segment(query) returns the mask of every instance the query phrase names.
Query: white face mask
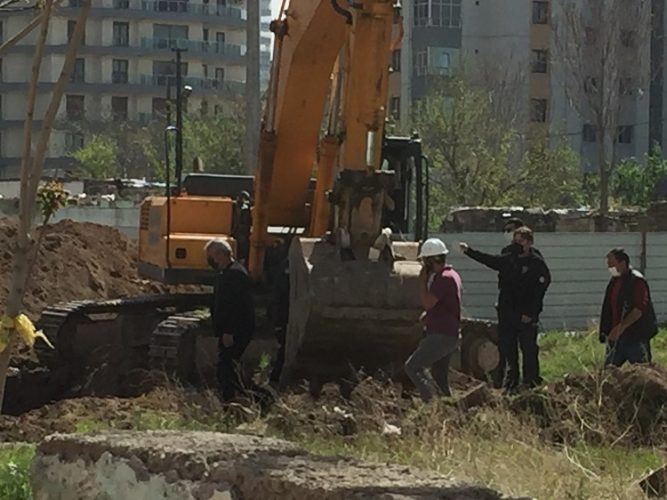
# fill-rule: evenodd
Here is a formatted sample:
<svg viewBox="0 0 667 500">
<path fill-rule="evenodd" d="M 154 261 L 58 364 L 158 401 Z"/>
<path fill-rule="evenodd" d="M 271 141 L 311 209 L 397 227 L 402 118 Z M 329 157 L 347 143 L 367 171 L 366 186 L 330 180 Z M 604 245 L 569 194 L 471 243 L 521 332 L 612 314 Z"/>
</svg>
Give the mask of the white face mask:
<svg viewBox="0 0 667 500">
<path fill-rule="evenodd" d="M 620 277 L 621 275 L 621 274 L 616 267 L 609 267 L 608 269 L 610 274 L 613 278 Z"/>
</svg>

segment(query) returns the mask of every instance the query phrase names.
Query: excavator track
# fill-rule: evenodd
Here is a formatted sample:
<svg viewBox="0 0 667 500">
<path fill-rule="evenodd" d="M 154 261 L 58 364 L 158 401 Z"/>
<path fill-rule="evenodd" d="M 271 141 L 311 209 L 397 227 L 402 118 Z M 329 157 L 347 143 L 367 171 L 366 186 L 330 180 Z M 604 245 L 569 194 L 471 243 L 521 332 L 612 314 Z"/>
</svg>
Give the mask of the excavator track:
<svg viewBox="0 0 667 500">
<path fill-rule="evenodd" d="M 52 384 L 56 396 L 103 395 L 115 395 L 123 392 L 123 388 L 136 370 L 146 370 L 161 363 L 154 357 L 149 356 L 153 334 L 162 321 L 171 316 L 177 317 L 192 311 L 205 308 L 210 304 L 212 296 L 207 293 L 187 293 L 189 294 L 156 295 L 97 301 L 76 301 L 55 305 L 44 310 L 37 325 L 55 346 L 55 351 L 42 347 L 38 354 L 42 365 L 49 370 Z"/>
<path fill-rule="evenodd" d="M 187 293 L 185 294 L 153 295 L 99 301 L 91 300 L 75 301 L 57 304 L 46 309 L 42 313 L 37 325 L 52 342 L 58 341 L 63 327 L 67 322 L 86 319 L 95 321 L 98 316 L 105 315 L 141 314 L 153 312 L 159 312 L 173 310 L 181 311 L 206 306 L 211 303 L 212 295 L 207 293 Z"/>
<path fill-rule="evenodd" d="M 209 312 L 204 310 L 192 310 L 169 316 L 158 324 L 151 336 L 148 354 L 150 368 L 164 372 L 183 381 L 194 382 L 199 381 L 202 375 L 202 366 L 198 362 L 200 353 L 209 354 L 207 361 L 215 361 L 216 350 L 212 333 Z M 210 344 L 207 349 L 201 347 L 201 343 L 206 341 Z"/>
</svg>

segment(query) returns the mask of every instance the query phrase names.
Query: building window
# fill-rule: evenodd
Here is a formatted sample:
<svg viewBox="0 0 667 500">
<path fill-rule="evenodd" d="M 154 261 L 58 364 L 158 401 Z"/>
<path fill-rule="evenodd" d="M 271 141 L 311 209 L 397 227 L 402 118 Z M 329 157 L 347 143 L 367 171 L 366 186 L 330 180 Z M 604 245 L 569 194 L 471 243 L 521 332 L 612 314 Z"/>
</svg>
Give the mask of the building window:
<svg viewBox="0 0 667 500">
<path fill-rule="evenodd" d="M 85 83 L 85 58 L 77 58 L 70 78 L 70 83 Z"/>
<path fill-rule="evenodd" d="M 544 123 L 547 119 L 547 99 L 531 99 L 531 121 L 534 122 Z"/>
<path fill-rule="evenodd" d="M 205 28 L 203 30 L 203 39 L 205 42 L 209 41 L 209 29 Z"/>
<path fill-rule="evenodd" d="M 153 61 L 153 74 L 157 85 L 166 86 L 170 81 L 172 85 L 176 85 L 176 66 L 174 62 L 170 61 Z M 187 76 L 188 70 L 188 63 L 181 63 L 181 73 L 183 77 Z"/>
<path fill-rule="evenodd" d="M 187 1 L 169 1 L 159 0 L 154 6 L 153 8 L 158 11 L 163 12 L 187 12 Z"/>
<path fill-rule="evenodd" d="M 119 9 L 129 9 L 129 0 L 114 0 L 114 8 Z"/>
<path fill-rule="evenodd" d="M 154 120 L 165 116 L 167 109 L 167 100 L 164 98 L 152 98 L 152 113 Z"/>
<path fill-rule="evenodd" d="M 225 79 L 225 69 L 223 68 L 216 68 L 215 73 L 215 80 L 219 83 L 223 83 Z"/>
<path fill-rule="evenodd" d="M 120 121 L 127 121 L 128 117 L 128 98 L 126 97 L 112 96 L 111 100 L 112 116 L 113 120 Z"/>
<path fill-rule="evenodd" d="M 208 65 L 206 64 L 202 64 L 203 77 L 206 78 L 208 78 L 209 74 L 208 69 Z"/>
<path fill-rule="evenodd" d="M 81 120 L 84 116 L 84 96 L 76 95 L 66 95 L 66 115 L 68 120 Z"/>
<path fill-rule="evenodd" d="M 618 129 L 618 144 L 631 144 L 633 141 L 633 126 L 619 126 Z"/>
<path fill-rule="evenodd" d="M 127 84 L 129 80 L 128 69 L 129 64 L 128 60 L 120 59 L 113 59 L 112 64 L 112 83 L 117 84 Z"/>
<path fill-rule="evenodd" d="M 459 28 L 461 25 L 461 0 L 415 0 L 414 7 L 414 20 L 415 26 L 432 26 L 450 28 Z"/>
<path fill-rule="evenodd" d="M 224 44 L 225 42 L 225 33 L 223 32 L 216 32 L 216 42 L 219 44 Z"/>
<path fill-rule="evenodd" d="M 157 48 L 177 48 L 179 40 L 188 40 L 188 26 L 172 25 L 163 25 L 157 24 L 153 26 L 153 35 Z"/>
<path fill-rule="evenodd" d="M 582 131 L 582 138 L 584 142 L 590 143 L 594 143 L 597 141 L 596 134 L 596 130 L 594 126 L 590 124 L 584 124 Z"/>
<path fill-rule="evenodd" d="M 391 97 L 390 102 L 390 115 L 394 118 L 399 118 L 400 114 L 400 97 Z"/>
<path fill-rule="evenodd" d="M 67 153 L 72 153 L 84 147 L 84 137 L 82 133 L 78 132 L 67 132 L 65 136 L 65 148 Z"/>
<path fill-rule="evenodd" d="M 450 68 L 450 55 L 447 48 L 441 47 L 428 47 L 425 49 L 420 49 L 415 52 L 415 72 L 418 76 L 431 75 L 448 75 Z"/>
<path fill-rule="evenodd" d="M 223 106 L 219 104 L 215 104 L 217 105 L 214 105 L 214 114 L 217 116 L 222 115 L 224 110 L 223 111 Z"/>
<path fill-rule="evenodd" d="M 129 46 L 129 23 L 125 22 L 113 22 L 113 45 L 116 46 L 125 47 Z"/>
<path fill-rule="evenodd" d="M 201 115 L 202 117 L 206 117 L 208 114 L 208 103 L 206 100 L 202 100 L 200 109 Z"/>
<path fill-rule="evenodd" d="M 548 24 L 549 20 L 549 1 L 533 1 L 533 7 L 532 16 L 533 24 Z"/>
<path fill-rule="evenodd" d="M 532 66 L 532 73 L 547 73 L 548 67 L 548 50 L 532 50 L 533 57 Z"/>
<path fill-rule="evenodd" d="M 75 31 L 77 22 L 74 20 L 68 20 L 67 25 L 67 38 L 68 42 L 70 42 L 73 36 L 74 32 Z M 85 45 L 85 27 L 81 42 L 81 45 Z"/>
<path fill-rule="evenodd" d="M 419 49 L 415 51 L 414 66 L 415 74 L 419 76 L 425 75 L 427 70 L 428 64 L 428 54 L 426 49 Z"/>
<path fill-rule="evenodd" d="M 4 23 L 0 22 L 0 43 L 4 41 Z"/>
<path fill-rule="evenodd" d="M 620 38 L 622 45 L 626 48 L 634 48 L 636 40 L 636 35 L 635 31 L 631 30 L 621 30 Z"/>
<path fill-rule="evenodd" d="M 391 65 L 393 71 L 398 72 L 401 70 L 401 49 L 397 49 L 392 52 Z"/>
</svg>

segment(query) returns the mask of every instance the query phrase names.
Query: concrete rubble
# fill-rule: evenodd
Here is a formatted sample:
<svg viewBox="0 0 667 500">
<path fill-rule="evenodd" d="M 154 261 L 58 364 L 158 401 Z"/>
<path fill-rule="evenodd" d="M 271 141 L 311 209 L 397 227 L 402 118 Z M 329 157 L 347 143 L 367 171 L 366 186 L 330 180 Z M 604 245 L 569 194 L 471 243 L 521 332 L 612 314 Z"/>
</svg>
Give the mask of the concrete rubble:
<svg viewBox="0 0 667 500">
<path fill-rule="evenodd" d="M 340 458 L 313 456 L 294 444 L 281 440 L 242 435 L 201 432 L 159 432 L 113 432 L 94 435 L 70 435 L 58 434 L 48 437 L 39 446 L 32 466 L 32 486 L 35 500 L 151 499 L 190 500 L 292 499 L 297 500 L 390 499 L 419 499 L 494 500 L 504 498 L 501 494 L 485 487 L 461 483 L 434 473 L 396 465 L 375 464 Z"/>
</svg>

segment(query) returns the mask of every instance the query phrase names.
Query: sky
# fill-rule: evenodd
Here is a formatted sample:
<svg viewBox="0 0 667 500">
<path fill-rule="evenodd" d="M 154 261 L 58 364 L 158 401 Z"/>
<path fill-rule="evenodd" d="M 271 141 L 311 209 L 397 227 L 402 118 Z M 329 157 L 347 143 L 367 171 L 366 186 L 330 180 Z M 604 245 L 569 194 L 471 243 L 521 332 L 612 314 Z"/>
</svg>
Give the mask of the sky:
<svg viewBox="0 0 667 500">
<path fill-rule="evenodd" d="M 282 0 L 271 0 L 271 3 L 272 17 L 277 17 L 278 11 L 282 2 Z"/>
</svg>

